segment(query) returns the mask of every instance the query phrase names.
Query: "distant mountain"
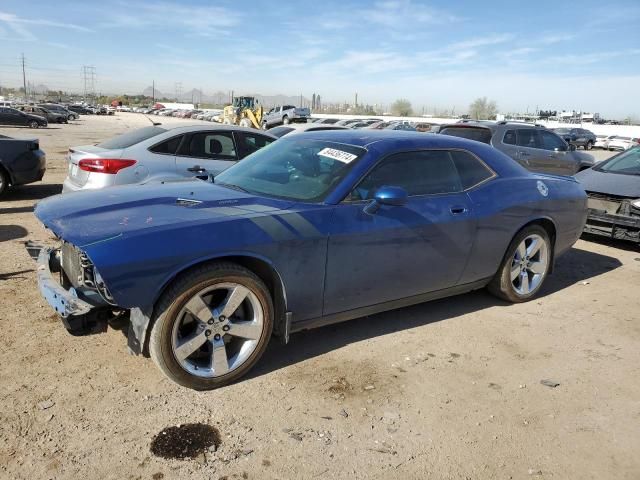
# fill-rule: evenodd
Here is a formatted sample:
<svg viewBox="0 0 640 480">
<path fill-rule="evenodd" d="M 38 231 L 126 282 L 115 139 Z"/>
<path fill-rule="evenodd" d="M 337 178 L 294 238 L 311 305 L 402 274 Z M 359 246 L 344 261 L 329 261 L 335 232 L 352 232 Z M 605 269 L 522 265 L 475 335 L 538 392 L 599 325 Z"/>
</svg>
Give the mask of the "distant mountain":
<svg viewBox="0 0 640 480">
<path fill-rule="evenodd" d="M 229 101 L 229 93 L 220 91 L 211 94 L 207 94 L 198 89 L 193 89 L 180 94 L 177 100 L 180 102 L 191 103 L 205 103 L 222 104 Z M 300 102 L 300 96 L 276 95 L 272 96 L 248 93 L 243 96 L 255 96 L 266 109 L 276 105 L 289 104 L 299 106 Z M 165 98 L 172 99 L 176 99 L 175 93 L 165 93 L 155 89 L 155 99 Z M 142 95 L 151 97 L 153 94 L 153 87 L 149 86 L 142 91 Z M 310 100 L 303 96 L 302 101 L 304 105 L 310 104 Z"/>
</svg>

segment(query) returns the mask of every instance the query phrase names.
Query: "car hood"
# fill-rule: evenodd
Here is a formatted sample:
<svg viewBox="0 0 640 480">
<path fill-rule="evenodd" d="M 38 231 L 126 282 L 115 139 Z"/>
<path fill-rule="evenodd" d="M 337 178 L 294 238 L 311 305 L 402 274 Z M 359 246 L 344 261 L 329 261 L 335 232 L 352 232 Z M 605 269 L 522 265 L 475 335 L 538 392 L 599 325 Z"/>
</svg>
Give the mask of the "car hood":
<svg viewBox="0 0 640 480">
<path fill-rule="evenodd" d="M 593 169 L 589 169 L 578 173 L 575 177 L 582 185 L 585 191 L 632 198 L 640 198 L 640 176 L 619 174 L 604 172 Z"/>
<path fill-rule="evenodd" d="M 232 220 L 236 218 L 268 215 L 291 206 L 294 202 L 256 196 L 198 180 L 186 180 L 155 184 L 114 187 L 93 191 L 82 191 L 57 195 L 38 202 L 34 213 L 42 223 L 60 238 L 79 247 L 116 238 L 125 235 L 133 235 L 143 230 L 173 228 L 198 224 Z"/>
</svg>

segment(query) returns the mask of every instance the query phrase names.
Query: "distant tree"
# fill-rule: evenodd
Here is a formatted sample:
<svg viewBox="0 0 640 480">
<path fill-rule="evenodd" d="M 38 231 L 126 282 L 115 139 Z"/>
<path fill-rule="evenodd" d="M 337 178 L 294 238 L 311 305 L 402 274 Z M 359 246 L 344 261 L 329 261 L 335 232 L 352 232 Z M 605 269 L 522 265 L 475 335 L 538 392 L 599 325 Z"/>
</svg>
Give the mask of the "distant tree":
<svg viewBox="0 0 640 480">
<path fill-rule="evenodd" d="M 409 116 L 413 114 L 411 103 L 406 99 L 397 99 L 391 106 L 391 111 L 393 115 L 400 116 Z"/>
<path fill-rule="evenodd" d="M 492 120 L 496 118 L 497 112 L 497 106 L 495 101 L 489 100 L 485 96 L 477 99 L 470 105 L 469 110 L 469 114 L 472 119 L 479 120 Z"/>
</svg>

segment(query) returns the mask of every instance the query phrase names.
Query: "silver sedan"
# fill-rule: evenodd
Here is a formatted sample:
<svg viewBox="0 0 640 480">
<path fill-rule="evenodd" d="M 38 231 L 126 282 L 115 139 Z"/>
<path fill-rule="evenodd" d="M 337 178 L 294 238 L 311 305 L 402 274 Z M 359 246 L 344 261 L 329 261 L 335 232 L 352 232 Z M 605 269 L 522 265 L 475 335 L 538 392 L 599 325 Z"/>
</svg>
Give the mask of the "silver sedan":
<svg viewBox="0 0 640 480">
<path fill-rule="evenodd" d="M 95 145 L 89 145 L 70 148 L 67 156 L 68 166 L 68 174 L 63 184 L 63 192 L 103 188 L 112 186 L 187 177 L 209 178 L 218 174 L 241 159 L 278 139 L 269 133 L 241 127 L 217 125 L 197 125 L 170 127 L 154 125 L 126 133 Z"/>
</svg>

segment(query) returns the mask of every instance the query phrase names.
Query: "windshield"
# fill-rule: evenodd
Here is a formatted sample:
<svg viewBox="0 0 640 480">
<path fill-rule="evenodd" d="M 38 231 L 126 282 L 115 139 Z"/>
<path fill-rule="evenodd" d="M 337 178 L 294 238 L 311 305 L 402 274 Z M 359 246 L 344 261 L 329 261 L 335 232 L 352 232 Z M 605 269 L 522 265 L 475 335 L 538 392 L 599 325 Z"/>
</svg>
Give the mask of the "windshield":
<svg viewBox="0 0 640 480">
<path fill-rule="evenodd" d="M 286 137 L 257 151 L 215 177 L 215 183 L 237 188 L 250 193 L 288 199 L 315 202 L 323 201 L 332 189 L 348 172 L 360 157 L 366 153 L 365 149 L 359 147 L 326 141 L 309 139 L 298 139 Z"/>
<path fill-rule="evenodd" d="M 97 144 L 98 147 L 106 149 L 124 149 L 167 131 L 165 129 L 155 126 L 149 126 L 151 127 L 146 127 L 129 132 Z"/>
<path fill-rule="evenodd" d="M 604 172 L 631 175 L 640 175 L 640 147 L 636 147 L 616 156 L 593 169 Z"/>
</svg>

